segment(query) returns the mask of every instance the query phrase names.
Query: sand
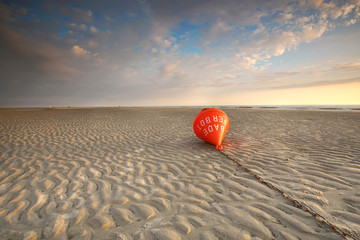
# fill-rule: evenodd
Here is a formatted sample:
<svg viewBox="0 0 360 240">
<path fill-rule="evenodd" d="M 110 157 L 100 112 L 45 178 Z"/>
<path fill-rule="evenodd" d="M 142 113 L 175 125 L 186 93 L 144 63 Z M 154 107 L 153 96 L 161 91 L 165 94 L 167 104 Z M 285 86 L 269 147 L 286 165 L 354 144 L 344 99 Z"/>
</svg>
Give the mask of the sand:
<svg viewBox="0 0 360 240">
<path fill-rule="evenodd" d="M 223 109 L 230 118 L 230 129 L 223 143 L 223 152 L 195 137 L 192 128 L 193 119 L 201 109 L 191 108 L 94 108 L 90 109 L 36 109 L 0 111 L 0 239 L 345 239 L 360 239 L 360 182 L 360 113 L 341 111 L 320 111 L 249 109 Z"/>
</svg>

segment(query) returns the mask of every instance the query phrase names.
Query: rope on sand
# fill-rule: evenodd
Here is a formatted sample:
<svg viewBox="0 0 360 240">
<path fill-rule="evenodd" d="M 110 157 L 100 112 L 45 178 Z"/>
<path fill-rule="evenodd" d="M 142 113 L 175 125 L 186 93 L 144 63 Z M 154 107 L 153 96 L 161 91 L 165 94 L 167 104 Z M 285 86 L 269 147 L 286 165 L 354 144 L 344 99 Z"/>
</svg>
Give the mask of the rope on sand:
<svg viewBox="0 0 360 240">
<path fill-rule="evenodd" d="M 345 231 L 332 223 L 320 214 L 313 210 L 307 205 L 295 199 L 290 195 L 268 181 L 264 179 L 253 171 L 245 166 L 237 160 L 236 160 L 222 150 L 220 150 L 221 153 L 236 164 L 251 174 L 256 178 L 262 183 L 271 188 L 279 192 L 286 198 L 293 202 L 294 206 L 295 206 L 311 214 L 317 221 L 325 223 L 327 225 L 336 232 L 346 238 L 350 237 L 355 240 L 357 239 L 352 234 Z"/>
</svg>

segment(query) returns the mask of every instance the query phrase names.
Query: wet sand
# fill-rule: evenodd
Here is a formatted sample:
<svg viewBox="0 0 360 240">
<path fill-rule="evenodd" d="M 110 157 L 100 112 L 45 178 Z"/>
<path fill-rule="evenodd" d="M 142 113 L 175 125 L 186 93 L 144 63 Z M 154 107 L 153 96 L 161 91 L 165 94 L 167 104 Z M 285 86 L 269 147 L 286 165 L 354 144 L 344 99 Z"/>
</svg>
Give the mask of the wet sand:
<svg viewBox="0 0 360 240">
<path fill-rule="evenodd" d="M 5 239 L 297 239 L 343 239 L 342 233 L 349 239 L 360 239 L 360 182 L 360 113 L 356 112 L 249 109 L 223 109 L 230 118 L 230 129 L 223 143 L 223 152 L 197 138 L 192 131 L 192 121 L 201 109 L 193 108 L 110 108 L 66 109 L 41 109 L 22 111 L 0 111 L 0 238 Z"/>
</svg>

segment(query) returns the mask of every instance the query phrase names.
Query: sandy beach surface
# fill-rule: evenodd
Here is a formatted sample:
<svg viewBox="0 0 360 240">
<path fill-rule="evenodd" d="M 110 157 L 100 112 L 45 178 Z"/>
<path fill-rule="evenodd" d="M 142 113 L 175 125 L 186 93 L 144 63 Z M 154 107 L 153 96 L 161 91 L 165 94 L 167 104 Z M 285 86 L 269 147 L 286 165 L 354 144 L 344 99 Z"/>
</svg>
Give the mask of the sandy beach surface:
<svg viewBox="0 0 360 240">
<path fill-rule="evenodd" d="M 200 108 L 84 108 L 78 109 L 8 109 L 0 111 L 0 239 L 249 239 L 360 239 L 360 113 L 355 111 L 328 111 L 245 109 L 223 109 L 230 119 L 230 129 L 223 142 L 223 150 L 219 151 L 213 146 L 197 138 L 193 132 L 192 123 Z"/>
</svg>

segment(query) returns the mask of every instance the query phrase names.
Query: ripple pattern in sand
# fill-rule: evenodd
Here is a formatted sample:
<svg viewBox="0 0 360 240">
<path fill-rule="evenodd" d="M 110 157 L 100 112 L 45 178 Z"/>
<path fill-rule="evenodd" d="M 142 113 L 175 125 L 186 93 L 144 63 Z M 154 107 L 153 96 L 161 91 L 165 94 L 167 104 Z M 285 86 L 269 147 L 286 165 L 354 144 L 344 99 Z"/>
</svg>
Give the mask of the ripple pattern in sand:
<svg viewBox="0 0 360 240">
<path fill-rule="evenodd" d="M 212 147 L 193 136 L 192 121 L 199 109 L 116 108 L 110 109 L 53 110 L 18 112 L 0 112 L 0 237 L 4 239 L 290 239 L 309 238 L 339 239 L 339 235 L 323 224 L 318 223 L 311 215 L 297 208 L 280 194 L 260 183 L 250 174 L 243 170 Z M 249 145 L 247 155 L 251 159 L 255 153 L 268 156 Z M 347 180 L 337 176 L 333 181 L 335 187 Z M 349 197 L 346 202 L 357 204 L 357 199 Z M 345 213 L 337 211 L 338 217 Z M 253 165 L 261 172 L 261 167 Z"/>
<path fill-rule="evenodd" d="M 319 214 L 353 238 L 360 239 L 360 185 L 359 181 L 360 175 L 360 114 L 356 112 L 324 111 L 279 111 L 275 110 L 265 111 L 245 111 L 241 115 L 235 110 L 229 110 L 233 125 L 233 129 L 242 129 L 238 131 L 229 132 L 229 141 L 225 144 L 227 154 L 236 159 L 267 181 L 279 188 L 300 202 L 305 204 L 315 212 Z M 239 143 L 231 142 L 231 139 L 236 139 Z"/>
</svg>

